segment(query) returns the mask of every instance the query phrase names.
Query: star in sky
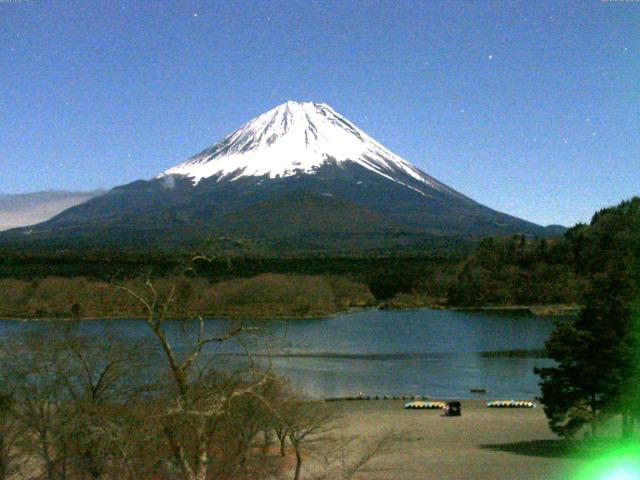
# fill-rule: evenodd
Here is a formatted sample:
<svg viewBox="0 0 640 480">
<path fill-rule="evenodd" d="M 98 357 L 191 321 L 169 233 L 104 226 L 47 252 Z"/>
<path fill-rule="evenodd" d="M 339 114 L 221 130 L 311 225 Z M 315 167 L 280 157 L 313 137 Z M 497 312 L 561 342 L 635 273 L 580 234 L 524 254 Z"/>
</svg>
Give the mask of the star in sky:
<svg viewBox="0 0 640 480">
<path fill-rule="evenodd" d="M 3 115 L 13 121 L 0 123 L 0 190 L 14 192 L 50 188 L 113 187 L 171 166 L 173 159 L 199 149 L 203 136 L 213 141 L 253 116 L 291 97 L 322 101 L 365 122 L 373 138 L 394 139 L 388 147 L 455 187 L 467 185 L 465 193 L 488 205 L 540 223 L 575 223 L 588 186 L 614 168 L 620 175 L 610 176 L 587 200 L 592 210 L 636 193 L 640 174 L 630 166 L 638 124 L 628 89 L 637 80 L 635 26 L 622 8 L 576 8 L 566 1 L 542 8 L 535 2 L 519 2 L 516 9 L 508 2 L 465 2 L 441 0 L 448 7 L 432 10 L 427 25 L 421 8 L 408 1 L 400 10 L 391 2 L 374 2 L 365 10 L 350 2 L 337 2 L 325 13 L 309 3 L 306 9 L 283 1 L 277 12 L 264 1 L 243 9 L 229 2 L 168 2 L 151 12 L 145 2 L 85 0 L 86 8 L 70 9 L 61 2 L 50 2 L 44 10 L 25 0 L 24 8 L 11 9 L 8 22 L 3 23 L 7 41 L 0 46 L 4 90 Z M 524 191 L 513 210 L 503 202 L 511 192 L 511 182 L 496 182 L 491 188 L 465 170 L 467 157 L 486 167 L 486 174 L 499 179 L 509 171 L 509 159 L 530 155 L 535 161 L 531 172 L 516 172 L 519 180 L 539 180 L 539 189 Z M 536 194 L 544 195 L 547 166 L 552 165 L 567 182 L 566 196 L 546 206 L 535 205 Z M 60 177 L 25 179 L 30 171 L 38 172 L 44 156 Z M 123 52 L 121 41 L 106 41 L 126 27 L 124 42 L 136 42 L 137 48 Z M 270 24 L 288 18 L 297 28 L 274 31 Z M 100 134 L 85 126 L 88 114 L 100 119 Z M 353 62 L 354 50 L 360 58 L 375 59 L 377 70 L 372 76 L 369 62 Z M 120 139 L 120 151 L 100 140 L 101 135 Z M 81 173 L 74 163 L 89 151 L 93 153 Z M 161 137 L 166 150 L 157 155 L 159 132 L 184 132 Z M 501 133 L 489 143 L 485 136 L 487 125 Z M 474 29 L 474 48 L 457 48 L 469 41 L 469 27 Z M 189 48 L 165 40 L 188 36 Z M 388 16 L 408 28 L 388 29 Z M 320 81 L 308 71 L 327 72 L 325 81 Z M 70 88 L 63 73 L 72 72 L 75 88 Z M 400 125 L 386 123 L 388 118 L 409 118 Z M 536 53 L 535 61 L 522 61 L 528 52 Z M 431 124 L 428 140 L 423 133 L 424 124 Z M 353 80 L 334 86 L 346 74 Z M 24 165 L 23 171 L 10 175 L 16 165 Z M 145 76 L 131 76 L 131 71 L 145 71 Z M 585 161 L 590 169 L 575 173 Z M 18 132 L 29 132 L 29 143 Z M 126 98 L 128 102 L 113 102 L 111 98 Z M 543 138 L 529 136 L 539 130 Z M 499 146 L 505 154 L 494 155 Z M 55 117 L 64 113 L 64 123 Z M 40 108 L 32 108 L 35 97 Z"/>
</svg>

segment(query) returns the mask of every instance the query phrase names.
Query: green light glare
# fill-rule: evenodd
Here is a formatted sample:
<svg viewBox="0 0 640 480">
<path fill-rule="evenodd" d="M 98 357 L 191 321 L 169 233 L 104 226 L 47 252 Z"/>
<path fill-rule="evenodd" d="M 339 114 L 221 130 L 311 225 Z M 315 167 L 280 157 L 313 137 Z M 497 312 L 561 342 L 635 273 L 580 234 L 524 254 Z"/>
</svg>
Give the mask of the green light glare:
<svg viewBox="0 0 640 480">
<path fill-rule="evenodd" d="M 638 480 L 638 472 L 634 472 L 623 467 L 620 467 L 611 472 L 603 477 L 603 480 Z"/>
<path fill-rule="evenodd" d="M 595 457 L 587 461 L 585 465 L 579 470 L 576 476 L 570 477 L 574 480 L 640 480 L 640 444 L 634 443 L 635 444 L 617 445 L 597 454 Z"/>
</svg>

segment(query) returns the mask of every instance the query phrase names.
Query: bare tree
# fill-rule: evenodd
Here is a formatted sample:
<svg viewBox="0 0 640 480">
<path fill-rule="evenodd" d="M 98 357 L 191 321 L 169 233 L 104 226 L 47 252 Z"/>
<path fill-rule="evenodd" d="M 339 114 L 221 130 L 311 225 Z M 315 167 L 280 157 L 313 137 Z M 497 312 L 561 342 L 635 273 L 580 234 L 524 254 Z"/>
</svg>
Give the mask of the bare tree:
<svg viewBox="0 0 640 480">
<path fill-rule="evenodd" d="M 7 392 L 0 392 L 0 480 L 4 480 L 9 478 L 19 470 L 18 459 L 18 454 L 16 451 L 16 444 L 20 434 L 20 430 L 13 416 L 14 400 L 12 395 Z"/>
<path fill-rule="evenodd" d="M 399 434 L 394 431 L 384 431 L 379 434 L 366 437 L 343 436 L 339 434 L 339 415 L 335 409 L 322 402 L 306 400 L 298 396 L 294 391 L 286 388 L 281 391 L 272 414 L 272 427 L 281 441 L 281 455 L 286 455 L 285 444 L 287 438 L 293 449 L 296 460 L 293 479 L 298 480 L 302 479 L 302 469 L 305 462 L 309 463 L 309 478 L 313 480 L 350 480 L 363 471 L 374 458 L 388 451 L 389 447 L 398 439 Z"/>
<path fill-rule="evenodd" d="M 206 345 L 213 343 L 222 343 L 256 330 L 239 323 L 220 335 L 206 336 L 205 323 L 201 316 L 194 315 L 197 326 L 196 337 L 191 348 L 180 356 L 176 353 L 165 331 L 165 321 L 175 298 L 174 286 L 166 295 L 160 295 L 150 278 L 146 278 L 143 292 L 124 286 L 119 287 L 138 301 L 146 311 L 145 321 L 161 347 L 169 367 L 171 384 L 174 389 L 175 395 L 170 404 L 158 417 L 162 424 L 163 433 L 169 445 L 174 462 L 183 478 L 190 480 L 206 480 L 215 460 L 215 441 L 222 419 L 230 412 L 233 401 L 246 396 L 258 397 L 260 388 L 267 383 L 270 377 L 269 371 L 258 373 L 251 362 L 252 367 L 249 382 L 227 381 L 212 368 L 198 368 L 198 361 Z"/>
<path fill-rule="evenodd" d="M 23 459 L 37 460 L 43 477 L 50 480 L 72 477 L 98 479 L 126 464 L 124 449 L 128 438 L 121 433 L 126 429 L 126 403 L 135 404 L 136 376 L 134 372 L 143 370 L 136 350 L 126 346 L 111 337 L 99 338 L 84 337 L 56 324 L 51 324 L 28 335 L 6 339 L 6 344 L 11 345 L 12 353 L 2 359 L 1 372 L 3 385 L 12 391 L 10 409 L 3 409 L 7 422 L 17 425 L 21 433 L 17 441 L 12 443 Z"/>
<path fill-rule="evenodd" d="M 335 436 L 325 437 L 322 442 L 318 443 L 311 452 L 312 456 L 318 467 L 319 472 L 312 476 L 311 480 L 350 480 L 358 474 L 363 472 L 373 459 L 389 451 L 390 446 L 399 439 L 399 433 L 390 430 L 367 437 L 345 437 Z"/>
<path fill-rule="evenodd" d="M 64 428 L 63 420 L 58 413 L 58 407 L 65 398 L 51 360 L 51 353 L 43 342 L 38 340 L 35 335 L 20 339 L 16 338 L 5 339 L 3 351 L 8 352 L 2 359 L 2 384 L 12 392 L 13 400 L 13 407 L 10 412 L 13 419 L 24 433 L 15 446 L 20 447 L 21 454 L 35 460 L 41 465 L 42 477 L 48 480 L 55 480 L 65 478 L 66 472 L 65 451 L 60 446 Z"/>
<path fill-rule="evenodd" d="M 300 478 L 304 455 L 307 446 L 312 443 L 317 442 L 333 428 L 332 421 L 334 418 L 334 413 L 323 404 L 319 402 L 313 402 L 296 399 L 284 403 L 283 407 L 280 414 L 282 422 L 288 438 L 294 450 L 296 458 L 296 462 L 293 480 L 299 480 Z"/>
<path fill-rule="evenodd" d="M 65 404 L 58 407 L 58 414 L 63 417 L 66 428 L 62 439 L 68 452 L 67 463 L 76 473 L 94 479 L 98 479 L 128 462 L 123 447 L 128 439 L 121 434 L 126 428 L 122 421 L 131 417 L 124 415 L 128 404 L 135 404 L 139 395 L 149 387 L 143 384 L 139 375 L 147 366 L 143 345 L 126 346 L 109 334 L 96 340 L 67 332 L 51 343 L 55 373 L 65 394 Z"/>
</svg>

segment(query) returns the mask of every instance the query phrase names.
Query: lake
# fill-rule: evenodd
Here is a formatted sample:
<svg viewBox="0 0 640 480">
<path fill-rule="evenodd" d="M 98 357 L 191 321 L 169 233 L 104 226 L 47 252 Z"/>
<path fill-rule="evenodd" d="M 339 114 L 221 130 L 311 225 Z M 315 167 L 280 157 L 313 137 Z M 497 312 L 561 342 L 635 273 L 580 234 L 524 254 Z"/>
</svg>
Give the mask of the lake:
<svg viewBox="0 0 640 480">
<path fill-rule="evenodd" d="M 257 354 L 257 362 L 266 365 L 265 345 L 269 345 L 273 369 L 311 397 L 318 398 L 364 395 L 430 395 L 437 398 L 500 398 L 532 399 L 539 394 L 538 378 L 533 372 L 534 366 L 549 366 L 552 362 L 547 359 L 513 358 L 485 358 L 479 352 L 505 350 L 542 348 L 553 327 L 553 320 L 521 312 L 490 312 L 419 309 L 396 311 L 363 310 L 320 319 L 259 322 L 261 331 L 258 337 L 245 340 L 244 344 Z M 148 328 L 142 320 L 97 320 L 77 322 L 76 328 L 84 334 L 103 335 L 105 331 L 116 332 L 132 340 L 149 336 Z M 244 360 L 241 344 L 229 342 L 221 346 L 213 344 L 207 348 L 206 357 L 232 368 Z M 192 329 L 185 327 L 185 322 L 167 322 L 167 329 L 178 350 L 185 349 L 190 342 Z M 49 322 L 20 322 L 0 320 L 0 335 L 48 327 Z M 207 331 L 212 334 L 219 333 L 232 322 L 207 321 Z M 472 394 L 469 388 L 487 388 L 488 394 Z"/>
</svg>

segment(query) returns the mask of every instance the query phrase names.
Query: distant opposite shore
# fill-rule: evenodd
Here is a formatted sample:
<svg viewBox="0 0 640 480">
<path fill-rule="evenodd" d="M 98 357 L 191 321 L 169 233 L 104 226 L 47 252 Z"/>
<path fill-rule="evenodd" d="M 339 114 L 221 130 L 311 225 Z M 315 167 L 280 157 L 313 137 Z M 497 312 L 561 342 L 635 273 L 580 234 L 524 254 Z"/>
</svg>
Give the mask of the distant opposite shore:
<svg viewBox="0 0 640 480">
<path fill-rule="evenodd" d="M 425 302 L 418 300 L 412 303 L 410 296 L 401 294 L 387 302 L 383 302 L 377 307 L 381 309 L 412 309 L 421 308 L 444 309 L 463 311 L 469 311 L 526 312 L 539 316 L 568 316 L 575 315 L 580 311 L 580 306 L 575 304 L 551 304 L 529 305 L 493 305 L 471 306 L 464 306 L 448 305 L 445 300 L 438 302 Z"/>
<path fill-rule="evenodd" d="M 554 315 L 563 316 L 575 314 L 579 307 L 575 305 L 505 305 L 462 307 L 447 304 L 445 299 L 416 294 L 399 294 L 392 298 L 380 301 L 374 296 L 366 285 L 344 277 L 276 274 L 264 274 L 249 278 L 242 278 L 213 283 L 203 278 L 177 277 L 161 278 L 147 285 L 144 280 L 136 279 L 115 282 L 102 282 L 80 277 L 49 277 L 37 280 L 0 279 L 0 318 L 22 320 L 61 320 L 145 318 L 148 313 L 140 298 L 153 302 L 154 294 L 157 306 L 165 310 L 165 318 L 190 319 L 196 316 L 215 319 L 246 319 L 250 320 L 320 318 L 360 309 L 404 310 L 420 308 L 495 311 L 523 311 L 546 316 Z"/>
</svg>

